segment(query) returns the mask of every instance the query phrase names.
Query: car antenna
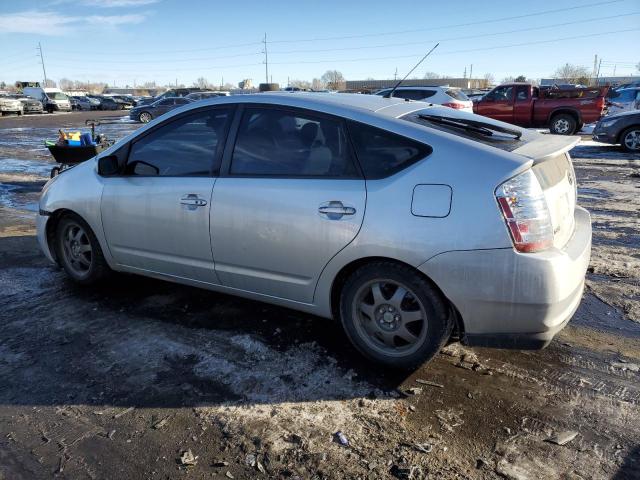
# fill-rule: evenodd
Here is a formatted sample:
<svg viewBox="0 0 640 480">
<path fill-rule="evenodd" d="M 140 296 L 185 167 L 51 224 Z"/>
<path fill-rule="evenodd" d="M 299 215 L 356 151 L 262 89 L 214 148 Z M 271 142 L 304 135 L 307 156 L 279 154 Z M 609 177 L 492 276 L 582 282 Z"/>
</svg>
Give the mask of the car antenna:
<svg viewBox="0 0 640 480">
<path fill-rule="evenodd" d="M 398 87 L 403 83 L 406 79 L 424 60 L 439 46 L 439 42 L 438 42 L 405 76 L 395 85 L 391 91 L 384 95 L 383 94 L 383 98 L 390 98 Z"/>
</svg>

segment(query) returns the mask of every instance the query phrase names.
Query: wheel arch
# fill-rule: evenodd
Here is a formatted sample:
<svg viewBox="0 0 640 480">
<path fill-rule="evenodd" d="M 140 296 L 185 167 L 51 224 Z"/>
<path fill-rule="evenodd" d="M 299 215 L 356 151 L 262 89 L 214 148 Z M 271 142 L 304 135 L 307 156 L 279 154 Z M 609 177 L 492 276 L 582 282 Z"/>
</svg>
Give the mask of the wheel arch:
<svg viewBox="0 0 640 480">
<path fill-rule="evenodd" d="M 59 260 L 57 257 L 56 249 L 54 243 L 56 230 L 59 223 L 62 218 L 67 215 L 74 215 L 81 219 L 90 228 L 91 228 L 90 224 L 77 212 L 68 208 L 60 208 L 53 211 L 50 215 L 46 225 L 46 233 L 47 245 L 51 254 L 55 261 L 59 264 Z M 97 237 L 99 243 L 99 238 Z M 94 236 L 95 232 L 93 232 Z"/>
<path fill-rule="evenodd" d="M 636 128 L 640 128 L 640 124 L 631 124 L 621 129 L 617 136 L 616 142 L 621 145 L 623 137 L 630 129 Z"/>
<path fill-rule="evenodd" d="M 431 284 L 433 288 L 437 291 L 448 306 L 454 327 L 451 337 L 462 338 L 464 334 L 464 323 L 459 311 L 456 307 L 432 279 L 415 267 L 405 262 L 393 258 L 381 256 L 374 256 L 370 257 L 365 257 L 354 260 L 342 267 L 332 281 L 330 292 L 330 306 L 332 315 L 334 319 L 339 319 L 340 300 L 340 296 L 343 287 L 349 276 L 359 268 L 365 265 L 373 263 L 382 262 L 394 263 L 411 269 Z"/>
<path fill-rule="evenodd" d="M 581 112 L 575 108 L 567 107 L 558 107 L 550 112 L 548 116 L 548 123 L 551 123 L 552 119 L 556 116 L 562 114 L 567 114 L 573 116 L 575 119 L 577 124 L 583 123 L 582 120 Z"/>
</svg>

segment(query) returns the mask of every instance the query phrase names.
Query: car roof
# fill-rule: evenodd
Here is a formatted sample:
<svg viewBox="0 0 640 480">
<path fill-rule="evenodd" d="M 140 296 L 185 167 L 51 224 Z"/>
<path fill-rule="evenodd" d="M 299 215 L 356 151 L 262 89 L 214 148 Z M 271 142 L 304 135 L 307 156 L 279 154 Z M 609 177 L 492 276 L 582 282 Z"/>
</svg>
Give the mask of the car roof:
<svg viewBox="0 0 640 480">
<path fill-rule="evenodd" d="M 387 98 L 378 95 L 356 94 L 345 93 L 333 94 L 314 92 L 265 92 L 256 94 L 221 96 L 197 102 L 200 107 L 207 105 L 216 105 L 224 103 L 254 103 L 269 104 L 304 108 L 349 117 L 364 113 L 377 114 L 393 118 L 397 118 L 411 112 L 430 107 L 432 104 L 426 102 L 410 101 L 397 97 Z"/>
</svg>

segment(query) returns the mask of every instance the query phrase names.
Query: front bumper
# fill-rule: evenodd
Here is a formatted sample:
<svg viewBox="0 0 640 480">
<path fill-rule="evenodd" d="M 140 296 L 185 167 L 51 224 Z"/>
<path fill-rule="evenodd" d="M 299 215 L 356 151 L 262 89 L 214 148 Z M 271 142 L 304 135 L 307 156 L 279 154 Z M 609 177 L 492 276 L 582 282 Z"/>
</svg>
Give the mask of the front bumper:
<svg viewBox="0 0 640 480">
<path fill-rule="evenodd" d="M 615 134 L 605 129 L 599 129 L 597 125 L 592 134 L 592 139 L 598 142 L 612 144 L 617 144 L 617 139 Z"/>
<path fill-rule="evenodd" d="M 49 212 L 39 212 L 36 217 L 36 224 L 37 240 L 40 248 L 49 261 L 56 264 L 56 261 L 52 251 L 51 251 L 47 235 L 47 224 L 50 218 L 51 218 Z"/>
<path fill-rule="evenodd" d="M 569 321 L 579 306 L 582 296 L 586 271 L 590 260 L 591 242 L 591 223 L 589 213 L 581 207 L 576 207 L 575 215 L 576 229 L 571 239 L 563 248 L 528 254 L 519 253 L 512 249 L 501 249 L 447 252 L 436 256 L 418 268 L 434 281 L 458 310 L 462 318 L 464 329 L 463 342 L 469 345 L 489 346 L 499 348 L 533 349 L 545 347 Z"/>
</svg>

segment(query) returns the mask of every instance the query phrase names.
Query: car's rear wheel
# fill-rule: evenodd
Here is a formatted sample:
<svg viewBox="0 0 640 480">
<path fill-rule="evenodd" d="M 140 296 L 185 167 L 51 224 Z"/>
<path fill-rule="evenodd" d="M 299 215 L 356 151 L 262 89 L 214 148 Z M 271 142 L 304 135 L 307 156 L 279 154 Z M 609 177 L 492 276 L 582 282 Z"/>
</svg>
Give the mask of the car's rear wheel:
<svg viewBox="0 0 640 480">
<path fill-rule="evenodd" d="M 145 111 L 140 113 L 139 118 L 140 122 L 145 123 L 147 123 L 151 121 L 152 119 L 152 115 L 148 112 Z"/>
<path fill-rule="evenodd" d="M 553 117 L 551 121 L 550 128 L 551 133 L 562 135 L 571 135 L 576 131 L 577 123 L 576 119 L 572 115 L 568 114 L 558 114 Z"/>
<path fill-rule="evenodd" d="M 58 260 L 66 272 L 75 282 L 85 285 L 94 284 L 107 276 L 110 270 L 104 258 L 100 245 L 90 227 L 78 215 L 65 215 L 57 224 L 55 235 L 55 249 Z"/>
<path fill-rule="evenodd" d="M 622 133 L 620 142 L 622 147 L 625 151 L 634 152 L 640 152 L 640 126 L 634 126 L 629 128 Z"/>
<path fill-rule="evenodd" d="M 441 295 L 428 280 L 409 267 L 389 262 L 377 262 L 360 267 L 347 280 L 341 293 L 340 308 L 341 321 L 347 335 L 356 348 L 365 356 L 374 361 L 395 368 L 414 368 L 433 357 L 439 350 L 451 334 L 452 325 L 447 306 Z"/>
</svg>

